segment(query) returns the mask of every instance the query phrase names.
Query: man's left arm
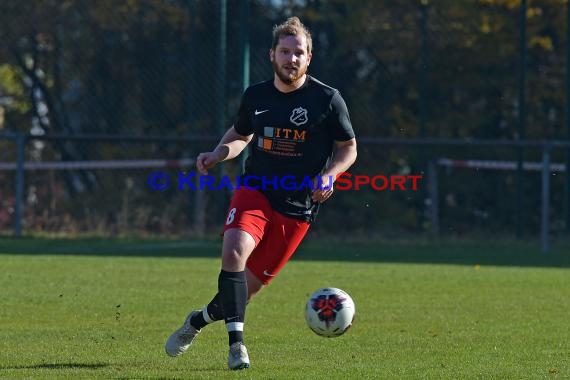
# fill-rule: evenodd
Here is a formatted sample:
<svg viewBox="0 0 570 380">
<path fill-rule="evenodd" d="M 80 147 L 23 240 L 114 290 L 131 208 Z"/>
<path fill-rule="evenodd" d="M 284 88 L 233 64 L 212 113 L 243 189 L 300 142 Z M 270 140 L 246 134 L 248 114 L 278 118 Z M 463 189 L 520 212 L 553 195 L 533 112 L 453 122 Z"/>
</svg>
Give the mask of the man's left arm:
<svg viewBox="0 0 570 380">
<path fill-rule="evenodd" d="M 333 184 L 339 174 L 348 170 L 356 160 L 357 154 L 357 147 L 356 138 L 345 141 L 335 141 L 335 152 L 330 163 L 321 175 L 320 185 L 315 186 L 312 196 L 313 201 L 322 203 L 328 199 L 333 194 Z M 318 178 L 314 180 L 318 183 Z"/>
</svg>

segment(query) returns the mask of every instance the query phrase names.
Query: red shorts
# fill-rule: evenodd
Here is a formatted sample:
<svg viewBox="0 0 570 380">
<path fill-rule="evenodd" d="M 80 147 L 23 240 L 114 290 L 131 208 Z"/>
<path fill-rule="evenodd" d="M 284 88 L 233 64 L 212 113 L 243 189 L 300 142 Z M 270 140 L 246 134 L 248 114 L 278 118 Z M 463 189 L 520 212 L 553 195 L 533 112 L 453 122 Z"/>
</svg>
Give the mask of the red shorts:
<svg viewBox="0 0 570 380">
<path fill-rule="evenodd" d="M 291 257 L 308 231 L 310 223 L 302 220 L 292 218 L 273 210 L 268 200 L 260 191 L 242 188 L 236 190 L 231 200 L 225 222 L 224 231 L 229 229 L 238 228 L 248 233 L 254 238 L 256 246 L 249 257 L 246 265 L 249 270 L 265 284 L 269 283 L 278 273 Z"/>
</svg>

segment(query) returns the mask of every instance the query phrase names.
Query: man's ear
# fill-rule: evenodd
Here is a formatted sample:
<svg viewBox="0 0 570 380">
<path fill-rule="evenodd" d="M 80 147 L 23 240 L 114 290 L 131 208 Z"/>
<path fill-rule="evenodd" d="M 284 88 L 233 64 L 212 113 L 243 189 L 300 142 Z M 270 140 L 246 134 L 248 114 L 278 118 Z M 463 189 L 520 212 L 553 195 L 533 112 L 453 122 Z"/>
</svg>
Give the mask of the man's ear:
<svg viewBox="0 0 570 380">
<path fill-rule="evenodd" d="M 274 56 L 275 54 L 273 49 L 270 49 L 269 51 L 270 61 L 273 62 L 274 60 Z"/>
</svg>

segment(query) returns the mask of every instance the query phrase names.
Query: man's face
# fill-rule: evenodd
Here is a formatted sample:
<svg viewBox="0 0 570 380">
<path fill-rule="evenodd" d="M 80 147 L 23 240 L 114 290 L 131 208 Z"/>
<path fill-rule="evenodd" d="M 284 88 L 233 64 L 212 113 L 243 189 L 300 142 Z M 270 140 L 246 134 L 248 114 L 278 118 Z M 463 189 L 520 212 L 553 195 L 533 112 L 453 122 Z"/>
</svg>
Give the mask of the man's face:
<svg viewBox="0 0 570 380">
<path fill-rule="evenodd" d="M 306 74 L 311 59 L 311 55 L 307 50 L 307 43 L 305 35 L 298 35 L 296 36 L 287 36 L 280 38 L 275 50 L 270 50 L 270 57 L 275 73 L 282 82 L 288 85 L 294 84 L 298 80 Z"/>
</svg>

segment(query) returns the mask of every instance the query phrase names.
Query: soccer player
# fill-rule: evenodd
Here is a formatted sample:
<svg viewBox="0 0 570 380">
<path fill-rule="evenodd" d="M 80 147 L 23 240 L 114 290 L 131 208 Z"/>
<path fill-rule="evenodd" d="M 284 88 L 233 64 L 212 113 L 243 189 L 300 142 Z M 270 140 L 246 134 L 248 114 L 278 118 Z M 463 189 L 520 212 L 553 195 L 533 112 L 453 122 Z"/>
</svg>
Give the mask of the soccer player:
<svg viewBox="0 0 570 380">
<path fill-rule="evenodd" d="M 251 364 L 244 342 L 244 328 L 246 303 L 274 278 L 294 253 L 315 218 L 320 205 L 332 196 L 333 190 L 332 182 L 338 174 L 349 169 L 357 157 L 356 142 L 345 102 L 337 90 L 326 85 L 307 74 L 312 55 L 312 41 L 310 33 L 297 17 L 291 17 L 282 24 L 274 27 L 272 46 L 268 54 L 274 69 L 274 79 L 250 86 L 244 93 L 236 119 L 213 151 L 198 154 L 196 165 L 199 173 L 204 174 L 218 163 L 235 158 L 249 145 L 250 151 L 242 178 L 248 178 L 247 185 L 235 190 L 228 210 L 224 228 L 220 274 L 218 278 L 218 291 L 208 305 L 189 314 L 182 326 L 169 337 L 164 347 L 169 356 L 178 356 L 186 351 L 203 327 L 215 321 L 224 320 L 229 336 L 228 367 L 233 370 L 248 368 Z M 307 178 L 314 182 L 311 186 L 298 186 Z"/>
</svg>

